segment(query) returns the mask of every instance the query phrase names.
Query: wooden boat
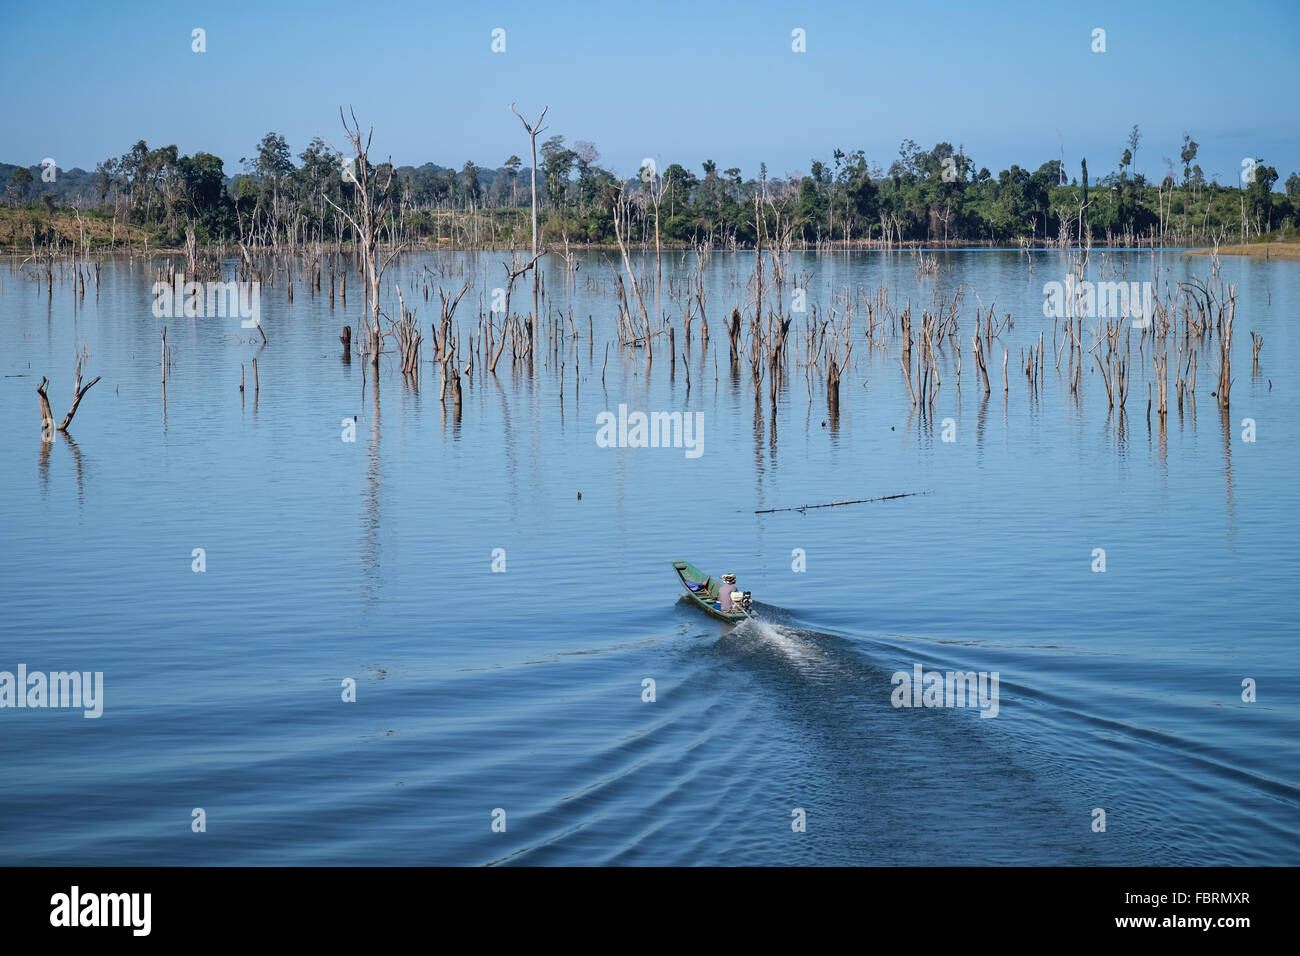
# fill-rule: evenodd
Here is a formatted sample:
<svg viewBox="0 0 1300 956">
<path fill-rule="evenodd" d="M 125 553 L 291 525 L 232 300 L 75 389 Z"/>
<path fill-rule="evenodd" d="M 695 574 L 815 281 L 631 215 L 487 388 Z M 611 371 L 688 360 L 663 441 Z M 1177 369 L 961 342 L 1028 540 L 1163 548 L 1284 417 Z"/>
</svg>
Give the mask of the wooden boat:
<svg viewBox="0 0 1300 956">
<path fill-rule="evenodd" d="M 722 611 L 717 606 L 720 581 L 703 572 L 688 562 L 684 561 L 674 561 L 673 566 L 690 602 L 714 618 L 731 622 L 738 622 L 754 616 L 752 610 Z"/>
</svg>

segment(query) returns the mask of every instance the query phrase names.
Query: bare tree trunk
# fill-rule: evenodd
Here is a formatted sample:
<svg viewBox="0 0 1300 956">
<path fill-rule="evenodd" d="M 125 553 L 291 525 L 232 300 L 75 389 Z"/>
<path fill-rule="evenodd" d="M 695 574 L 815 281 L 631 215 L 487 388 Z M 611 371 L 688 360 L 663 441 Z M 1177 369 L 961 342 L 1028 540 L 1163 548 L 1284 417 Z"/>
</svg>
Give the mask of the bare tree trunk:
<svg viewBox="0 0 1300 956">
<path fill-rule="evenodd" d="M 531 196 L 532 256 L 536 258 L 538 251 L 537 177 L 537 164 L 536 141 L 537 135 L 545 129 L 541 125 L 549 107 L 544 107 L 536 123 L 530 125 L 515 108 L 513 103 L 508 106 L 520 120 L 530 138 L 532 162 L 531 167 Z"/>
<path fill-rule="evenodd" d="M 519 118 L 530 138 L 531 158 L 531 214 L 532 240 L 531 253 L 534 264 L 538 256 L 537 158 L 536 139 L 538 134 L 544 130 L 541 124 L 549 107 L 544 107 L 535 124 L 529 124 L 511 103 L 509 108 Z M 533 270 L 533 336 L 535 339 L 539 316 L 539 280 L 537 270 Z"/>
<path fill-rule="evenodd" d="M 46 390 L 49 383 L 48 379 L 44 377 L 37 389 L 39 403 L 41 414 L 41 429 L 43 442 L 52 442 L 54 439 L 55 425 Z"/>
<path fill-rule="evenodd" d="M 61 423 L 57 426 L 57 430 L 66 432 L 74 417 L 85 394 L 100 380 L 101 376 L 97 376 L 83 387 L 82 382 L 82 370 L 83 360 L 78 359 L 74 389 L 74 397 L 68 412 Z M 55 428 L 46 390 L 49 382 L 44 376 L 37 390 L 42 422 L 42 441 L 53 442 Z"/>
<path fill-rule="evenodd" d="M 616 236 L 625 268 L 634 291 L 638 306 L 643 318 L 648 359 L 652 359 L 653 353 L 653 346 L 650 321 L 640 291 L 638 281 L 632 269 L 623 237 L 619 225 L 622 210 L 626 207 L 627 201 L 621 188 L 616 195 L 614 220 Z"/>
<path fill-rule="evenodd" d="M 370 313 L 371 361 L 374 368 L 378 369 L 383 337 L 379 322 L 380 281 L 384 271 L 400 249 L 394 248 L 381 266 L 378 261 L 378 246 L 383 213 L 389 201 L 387 194 L 393 178 L 393 167 L 390 161 L 387 165 L 387 178 L 381 183 L 377 174 L 372 178 L 368 152 L 373 135 L 372 127 L 363 138 L 354 112 L 350 127 L 340 107 L 340 115 L 348 138 L 356 154 L 355 167 L 347 178 L 353 180 L 356 217 L 341 208 L 326 196 L 327 201 L 352 225 L 360 246 L 362 271 L 366 286 L 366 302 Z"/>
</svg>

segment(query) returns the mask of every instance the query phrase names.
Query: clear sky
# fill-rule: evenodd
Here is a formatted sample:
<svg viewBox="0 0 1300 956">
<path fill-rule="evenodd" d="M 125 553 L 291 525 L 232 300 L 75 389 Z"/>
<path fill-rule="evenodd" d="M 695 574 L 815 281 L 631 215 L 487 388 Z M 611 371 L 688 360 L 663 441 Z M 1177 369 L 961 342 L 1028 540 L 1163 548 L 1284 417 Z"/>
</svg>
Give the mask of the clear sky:
<svg viewBox="0 0 1300 956">
<path fill-rule="evenodd" d="M 0 138 L 0 161 L 33 164 L 50 155 L 60 167 L 93 169 L 97 161 L 124 153 L 136 140 L 218 154 L 230 174 L 268 130 L 284 134 L 296 156 L 315 134 L 342 148 L 338 106 L 349 104 L 376 135 L 372 154 L 406 164 L 498 166 L 513 152 L 527 160 L 527 139 L 507 103 L 532 116 L 548 104 L 547 133 L 596 142 L 603 164 L 630 177 L 646 156 L 698 169 L 706 157 L 751 176 L 763 160 L 772 176 L 803 170 L 836 148 L 860 148 L 886 168 L 907 136 L 926 148 L 947 139 L 995 173 L 1015 162 L 1033 168 L 1063 154 L 1071 176 L 1086 155 L 1093 179 L 1113 170 L 1134 122 L 1144 131 L 1135 169 L 1155 178 L 1178 153 L 1185 130 L 1202 145 L 1199 162 L 1207 176 L 1233 181 L 1245 156 L 1261 157 L 1285 177 L 1300 168 L 1300 0 L 1105 2 L 713 2 L 338 2 L 107 3 L 102 0 L 18 4 L 8 0 L 0 17 L 0 79 L 7 94 Z M 192 53 L 191 30 L 206 30 L 206 53 Z M 1092 53 L 1094 27 L 1106 30 L 1106 53 Z M 492 53 L 492 29 L 505 29 L 506 52 Z M 806 32 L 806 53 L 791 51 L 793 29 Z"/>
</svg>

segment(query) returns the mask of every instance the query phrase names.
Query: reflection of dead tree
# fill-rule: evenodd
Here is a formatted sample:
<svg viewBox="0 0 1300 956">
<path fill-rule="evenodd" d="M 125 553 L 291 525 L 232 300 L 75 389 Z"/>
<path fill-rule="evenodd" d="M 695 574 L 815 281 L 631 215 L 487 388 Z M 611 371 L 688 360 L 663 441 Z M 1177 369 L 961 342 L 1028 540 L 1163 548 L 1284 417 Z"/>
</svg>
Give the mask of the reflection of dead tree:
<svg viewBox="0 0 1300 956">
<path fill-rule="evenodd" d="M 57 425 L 57 430 L 66 432 L 74 417 L 84 396 L 94 384 L 100 380 L 101 376 L 97 376 L 83 387 L 82 381 L 83 356 L 78 358 L 76 369 L 76 378 L 74 388 L 74 398 L 68 411 L 61 423 Z M 42 422 L 42 441 L 52 443 L 56 429 L 46 390 L 49 381 L 44 375 L 37 390 Z"/>
</svg>

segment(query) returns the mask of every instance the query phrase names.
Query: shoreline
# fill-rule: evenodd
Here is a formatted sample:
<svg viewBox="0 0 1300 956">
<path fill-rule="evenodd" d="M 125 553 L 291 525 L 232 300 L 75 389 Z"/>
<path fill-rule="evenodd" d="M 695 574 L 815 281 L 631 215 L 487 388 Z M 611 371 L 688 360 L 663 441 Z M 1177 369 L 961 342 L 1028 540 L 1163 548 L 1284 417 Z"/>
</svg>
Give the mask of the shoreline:
<svg viewBox="0 0 1300 956">
<path fill-rule="evenodd" d="M 795 244 L 789 251 L 818 254 L 824 252 L 871 252 L 924 253 L 975 250 L 1020 252 L 1043 252 L 1061 248 L 1056 242 L 1036 241 L 1000 243 L 950 240 L 946 241 L 864 242 L 839 240 L 817 244 Z M 1219 247 L 1218 254 L 1265 258 L 1300 259 L 1300 242 L 1280 240 Z M 91 245 L 88 258 L 108 259 L 187 255 L 184 247 L 131 248 Z M 408 246 L 403 252 L 528 253 L 527 246 L 457 245 L 434 241 Z M 317 247 L 299 244 L 295 249 L 262 247 L 248 250 L 253 256 L 311 256 L 319 254 L 352 254 L 354 245 L 329 243 Z M 1141 243 L 1129 245 L 1093 245 L 1095 251 L 1149 251 L 1180 252 L 1185 256 L 1214 254 L 1213 247 L 1191 248 L 1184 246 Z M 617 244 L 592 243 L 545 248 L 545 254 L 563 259 L 567 253 L 598 252 L 617 252 Z M 30 260 L 33 256 L 30 248 L 0 247 L 0 260 Z M 696 247 L 688 243 L 664 243 L 659 245 L 663 253 L 692 252 Z M 738 245 L 733 248 L 711 247 L 710 252 L 754 253 L 754 245 Z M 67 249 L 58 253 L 58 257 L 82 258 L 80 248 L 69 242 Z M 629 251 L 654 252 L 654 244 L 629 244 Z M 238 250 L 227 250 L 224 256 L 238 258 Z M 221 244 L 201 248 L 207 252 L 220 248 Z M 37 247 L 38 258 L 49 249 Z M 1066 251 L 1078 248 L 1072 245 Z"/>
<path fill-rule="evenodd" d="M 1243 256 L 1267 260 L 1274 259 L 1300 260 L 1300 241 L 1274 240 L 1228 246 L 1220 246 L 1216 252 L 1221 256 Z M 1213 255 L 1216 250 L 1211 247 L 1187 251 L 1184 255 Z"/>
</svg>

